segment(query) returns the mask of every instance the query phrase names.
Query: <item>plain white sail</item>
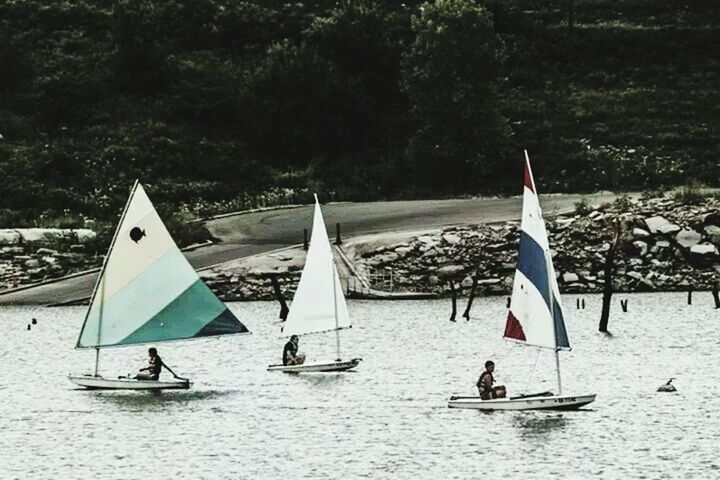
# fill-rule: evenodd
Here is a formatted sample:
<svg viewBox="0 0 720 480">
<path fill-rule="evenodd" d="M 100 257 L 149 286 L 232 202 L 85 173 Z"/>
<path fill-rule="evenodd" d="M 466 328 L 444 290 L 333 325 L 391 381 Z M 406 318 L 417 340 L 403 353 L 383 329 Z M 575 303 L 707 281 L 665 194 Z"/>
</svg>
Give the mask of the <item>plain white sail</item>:
<svg viewBox="0 0 720 480">
<path fill-rule="evenodd" d="M 288 316 L 283 329 L 283 335 L 303 335 L 351 327 L 351 323 L 339 278 L 335 265 L 332 248 L 327 233 L 325 224 L 317 197 L 315 205 L 312 234 L 305 264 L 298 287 L 293 299 Z"/>
</svg>

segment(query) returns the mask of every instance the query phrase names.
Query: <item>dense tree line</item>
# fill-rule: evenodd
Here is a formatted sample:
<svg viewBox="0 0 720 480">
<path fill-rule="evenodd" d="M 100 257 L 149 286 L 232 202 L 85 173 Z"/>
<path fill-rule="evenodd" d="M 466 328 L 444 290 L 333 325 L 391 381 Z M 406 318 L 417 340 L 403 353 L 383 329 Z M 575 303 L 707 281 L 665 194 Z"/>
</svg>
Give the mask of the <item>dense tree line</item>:
<svg viewBox="0 0 720 480">
<path fill-rule="evenodd" d="M 143 180 L 158 203 L 200 210 L 209 204 L 243 198 L 247 204 L 269 192 L 332 193 L 335 199 L 369 199 L 516 192 L 523 147 L 531 151 L 546 190 L 649 189 L 696 180 L 715 185 L 720 177 L 720 93 L 720 8 L 712 1 L 680 2 L 586 0 L 535 2 L 529 0 L 343 1 L 288 2 L 260 0 L 32 0 L 0 2 L 0 226 L 17 225 L 68 213 L 108 219 L 116 215 L 134 178 Z"/>
</svg>

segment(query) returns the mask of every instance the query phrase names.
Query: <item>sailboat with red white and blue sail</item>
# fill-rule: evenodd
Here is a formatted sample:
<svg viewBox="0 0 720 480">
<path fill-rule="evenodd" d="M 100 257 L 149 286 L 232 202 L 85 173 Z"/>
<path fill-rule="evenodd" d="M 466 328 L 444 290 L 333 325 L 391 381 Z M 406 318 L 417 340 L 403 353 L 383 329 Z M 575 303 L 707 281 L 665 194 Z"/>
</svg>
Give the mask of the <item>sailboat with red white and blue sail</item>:
<svg viewBox="0 0 720 480">
<path fill-rule="evenodd" d="M 557 394 L 546 392 L 539 394 L 484 400 L 479 397 L 451 396 L 448 406 L 452 408 L 465 408 L 487 410 L 527 410 L 531 409 L 568 410 L 577 409 L 594 401 L 597 395 L 563 395 L 560 371 L 559 351 L 571 349 L 564 321 L 563 309 L 549 247 L 548 237 L 539 202 L 528 155 L 526 150 L 523 204 L 517 269 L 515 273 L 512 296 L 504 333 L 504 339 L 535 347 L 554 351 L 557 377 Z"/>
</svg>

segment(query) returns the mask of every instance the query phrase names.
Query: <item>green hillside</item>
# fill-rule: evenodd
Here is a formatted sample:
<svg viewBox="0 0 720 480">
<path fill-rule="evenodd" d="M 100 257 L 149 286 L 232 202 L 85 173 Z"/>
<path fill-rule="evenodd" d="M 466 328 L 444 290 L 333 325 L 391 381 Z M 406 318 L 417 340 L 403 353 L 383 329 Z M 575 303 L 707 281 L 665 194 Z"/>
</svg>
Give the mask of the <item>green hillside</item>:
<svg viewBox="0 0 720 480">
<path fill-rule="evenodd" d="M 549 2 L 448 0 L 433 2 L 318 1 L 308 2 L 201 0 L 9 1 L 0 4 L 0 227 L 78 222 L 84 217 L 112 220 L 121 208 L 133 179 L 140 178 L 168 215 L 200 215 L 260 205 L 306 201 L 313 190 L 333 199 L 364 200 L 516 192 L 523 147 L 531 152 L 540 186 L 546 191 L 579 191 L 599 189 L 651 189 L 694 182 L 718 186 L 720 169 L 720 5 L 711 1 L 553 1 Z"/>
</svg>

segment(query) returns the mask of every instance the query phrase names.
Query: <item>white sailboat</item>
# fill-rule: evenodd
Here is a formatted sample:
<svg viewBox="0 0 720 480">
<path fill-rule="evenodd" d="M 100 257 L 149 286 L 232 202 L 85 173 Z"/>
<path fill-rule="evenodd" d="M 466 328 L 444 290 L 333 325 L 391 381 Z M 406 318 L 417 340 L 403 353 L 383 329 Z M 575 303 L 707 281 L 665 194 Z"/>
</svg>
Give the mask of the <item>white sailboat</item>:
<svg viewBox="0 0 720 480">
<path fill-rule="evenodd" d="M 514 281 L 511 303 L 503 338 L 539 348 L 554 350 L 557 378 L 557 394 L 548 393 L 484 400 L 477 396 L 451 396 L 448 406 L 452 408 L 461 408 L 485 410 L 527 410 L 532 409 L 555 410 L 575 410 L 594 401 L 597 395 L 563 395 L 560 372 L 559 350 L 569 350 L 570 346 L 564 322 L 563 308 L 550 252 L 547 234 L 533 178 L 528 155 L 525 150 L 526 163 L 525 167 L 523 205 L 518 260 Z"/>
<path fill-rule="evenodd" d="M 174 380 L 138 380 L 122 377 L 114 378 L 104 377 L 99 374 L 99 357 L 102 348 L 250 332 L 212 292 L 199 277 L 173 240 L 140 183 L 136 181 L 112 241 L 93 293 L 75 348 L 94 348 L 96 352 L 94 374 L 69 375 L 69 380 L 77 385 L 91 389 L 188 389 L 191 384 L 189 380 L 178 377 Z"/>
<path fill-rule="evenodd" d="M 340 330 L 352 327 L 336 266 L 334 257 L 317 196 L 315 195 L 313 226 L 310 244 L 299 284 L 290 307 L 287 319 L 282 329 L 283 336 L 302 335 L 334 331 L 336 336 L 336 361 L 309 363 L 298 365 L 269 365 L 268 370 L 290 373 L 311 372 L 337 372 L 351 369 L 357 366 L 362 359 L 342 360 L 340 346 Z"/>
</svg>

